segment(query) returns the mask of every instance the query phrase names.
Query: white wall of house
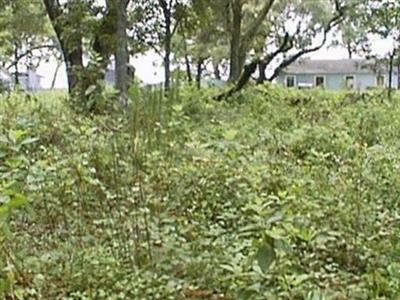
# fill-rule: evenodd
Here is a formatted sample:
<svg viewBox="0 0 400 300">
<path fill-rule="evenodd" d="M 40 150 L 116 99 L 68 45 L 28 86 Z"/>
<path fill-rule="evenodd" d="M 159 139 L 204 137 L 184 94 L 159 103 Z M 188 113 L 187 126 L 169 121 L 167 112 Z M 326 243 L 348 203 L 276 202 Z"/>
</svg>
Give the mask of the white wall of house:
<svg viewBox="0 0 400 300">
<path fill-rule="evenodd" d="M 37 73 L 31 70 L 27 70 L 29 71 L 20 74 L 18 80 L 19 78 L 19 84 L 21 89 L 27 91 L 37 91 L 42 89 L 41 82 L 42 76 L 38 75 Z M 15 78 L 13 77 L 12 77 L 12 83 L 14 86 L 15 82 Z"/>
<path fill-rule="evenodd" d="M 306 86 L 307 85 L 315 86 L 315 76 L 324 76 L 325 80 L 325 88 L 333 90 L 341 90 L 346 88 L 345 77 L 353 75 L 354 77 L 355 90 L 365 91 L 365 90 L 378 87 L 377 82 L 377 75 L 373 74 L 354 74 L 350 73 L 346 74 L 287 74 L 283 73 L 277 78 L 277 82 L 283 85 L 286 85 L 286 76 L 295 76 L 295 80 L 296 86 L 302 85 Z M 398 88 L 398 74 L 393 72 L 392 85 L 393 88 Z M 389 73 L 384 74 L 385 80 L 385 87 L 388 87 L 389 81 Z"/>
<path fill-rule="evenodd" d="M 42 88 L 41 83 L 41 79 L 42 77 L 35 72 L 28 70 L 27 75 L 27 90 L 34 91 L 41 90 Z"/>
<path fill-rule="evenodd" d="M 0 83 L 3 87 L 10 88 L 12 83 L 11 75 L 6 71 L 0 69 Z"/>
</svg>

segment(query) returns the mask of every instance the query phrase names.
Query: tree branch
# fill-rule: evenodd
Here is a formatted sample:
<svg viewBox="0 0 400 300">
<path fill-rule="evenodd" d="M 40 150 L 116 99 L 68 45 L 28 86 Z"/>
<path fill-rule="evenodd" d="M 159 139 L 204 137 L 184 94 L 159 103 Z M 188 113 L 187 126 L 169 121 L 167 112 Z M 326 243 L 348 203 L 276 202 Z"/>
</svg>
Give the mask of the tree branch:
<svg viewBox="0 0 400 300">
<path fill-rule="evenodd" d="M 262 59 L 257 58 L 244 67 L 244 69 L 235 86 L 228 91 L 214 97 L 215 100 L 220 101 L 229 97 L 243 88 L 248 82 L 253 74 L 256 70 L 257 65 L 261 62 L 267 65 L 271 63 L 271 62 L 278 54 L 286 52 L 293 48 L 293 42 L 296 34 L 301 34 L 298 29 L 292 37 L 287 33 L 278 49 Z M 281 62 L 277 68 L 275 69 L 273 75 L 267 80 L 271 81 L 278 76 L 281 70 L 288 66 L 302 56 L 302 55 L 316 51 L 322 48 L 326 42 L 328 33 L 342 21 L 345 14 L 346 8 L 345 6 L 341 6 L 339 0 L 335 0 L 335 6 L 337 14 L 331 19 L 323 29 L 323 40 L 319 45 L 309 48 L 303 49 Z"/>
<path fill-rule="evenodd" d="M 250 79 L 252 75 L 256 70 L 258 64 L 261 62 L 267 65 L 280 53 L 285 52 L 289 45 L 291 45 L 291 38 L 287 32 L 281 44 L 277 50 L 261 59 L 259 58 L 255 59 L 244 67 L 244 70 L 239 78 L 238 82 L 232 88 L 225 92 L 214 97 L 215 100 L 220 101 L 225 99 L 231 96 L 235 93 L 239 91 L 247 84 Z"/>
<path fill-rule="evenodd" d="M 58 48 L 54 45 L 50 44 L 45 44 L 47 45 L 40 45 L 32 47 L 28 50 L 23 53 L 22 53 L 15 57 L 14 61 L 8 66 L 5 68 L 8 70 L 17 65 L 21 59 L 29 55 L 34 53 L 32 52 L 36 50 L 47 49 L 53 49 Z"/>
<path fill-rule="evenodd" d="M 242 44 L 247 46 L 254 38 L 257 33 L 258 29 L 261 25 L 265 18 L 268 14 L 271 9 L 273 4 L 275 0 L 268 0 L 264 5 L 256 19 L 251 23 L 245 31 L 242 38 Z"/>
<path fill-rule="evenodd" d="M 327 38 L 328 33 L 337 25 L 339 24 L 342 19 L 344 14 L 344 10 L 339 10 L 339 14 L 335 16 L 330 20 L 325 28 L 324 27 L 323 34 L 323 39 L 320 44 L 314 47 L 302 49 L 295 54 L 284 60 L 275 68 L 273 75 L 268 78 L 268 81 L 272 81 L 274 79 L 279 75 L 282 70 L 294 62 L 303 55 L 317 51 L 323 47 L 325 45 Z"/>
</svg>

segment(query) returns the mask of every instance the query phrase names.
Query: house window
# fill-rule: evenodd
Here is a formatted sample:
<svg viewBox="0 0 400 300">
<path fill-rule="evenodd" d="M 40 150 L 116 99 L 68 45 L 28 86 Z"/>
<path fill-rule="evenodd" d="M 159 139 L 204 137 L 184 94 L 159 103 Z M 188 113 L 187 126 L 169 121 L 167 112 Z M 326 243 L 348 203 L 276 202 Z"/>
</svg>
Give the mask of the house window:
<svg viewBox="0 0 400 300">
<path fill-rule="evenodd" d="M 385 79 L 384 75 L 378 75 L 376 78 L 376 85 L 379 87 L 383 87 L 385 84 Z"/>
<path fill-rule="evenodd" d="M 286 76 L 285 81 L 286 87 L 294 87 L 296 84 L 295 76 Z"/>
<path fill-rule="evenodd" d="M 323 76 L 316 76 L 315 79 L 315 86 L 318 87 L 325 87 L 325 77 Z"/>
<path fill-rule="evenodd" d="M 349 76 L 345 76 L 345 87 L 348 89 L 354 89 L 355 85 L 355 76 L 351 75 L 347 75 Z"/>
</svg>

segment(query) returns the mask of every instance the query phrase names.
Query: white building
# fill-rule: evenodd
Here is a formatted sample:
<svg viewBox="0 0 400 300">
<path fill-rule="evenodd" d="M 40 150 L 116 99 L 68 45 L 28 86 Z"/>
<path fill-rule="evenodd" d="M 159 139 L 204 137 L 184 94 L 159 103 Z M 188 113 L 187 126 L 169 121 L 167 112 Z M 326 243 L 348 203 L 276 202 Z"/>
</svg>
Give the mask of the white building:
<svg viewBox="0 0 400 300">
<path fill-rule="evenodd" d="M 11 88 L 12 82 L 11 74 L 6 70 L 2 69 L 0 69 L 0 91 L 3 87 L 4 88 L 8 89 Z"/>
<path fill-rule="evenodd" d="M 32 70 L 28 70 L 25 72 L 20 72 L 19 75 L 19 80 L 20 88 L 26 91 L 37 91 L 42 89 L 41 82 L 41 81 L 43 77 Z"/>
</svg>

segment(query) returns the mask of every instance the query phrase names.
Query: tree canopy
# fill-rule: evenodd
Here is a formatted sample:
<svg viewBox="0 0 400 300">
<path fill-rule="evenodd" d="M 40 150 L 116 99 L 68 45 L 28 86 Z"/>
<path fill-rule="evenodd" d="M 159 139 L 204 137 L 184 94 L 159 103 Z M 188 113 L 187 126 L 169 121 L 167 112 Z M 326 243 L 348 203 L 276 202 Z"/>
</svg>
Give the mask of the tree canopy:
<svg viewBox="0 0 400 300">
<path fill-rule="evenodd" d="M 105 72 L 110 63 L 114 61 L 117 75 L 116 88 L 125 96 L 133 74 L 129 74 L 130 57 L 152 50 L 162 58 L 164 67 L 165 89 L 170 90 L 172 72 L 183 68 L 186 80 L 191 83 L 195 77 L 198 87 L 204 74 L 229 81 L 234 87 L 228 94 L 238 91 L 252 78 L 253 74 L 258 74 L 257 83 L 274 80 L 281 70 L 305 55 L 315 52 L 331 42 L 345 46 L 351 58 L 354 54 L 370 55 L 370 36 L 376 35 L 393 41 L 393 57 L 397 56 L 399 45 L 399 5 L 397 1 L 357 0 L 223 0 L 219 1 L 201 0 L 100 1 L 56 0 L 29 1 L 25 0 L 1 0 L 0 25 L 0 64 L 18 74 L 18 67 L 37 65 L 43 59 L 59 54 L 66 66 L 70 94 L 81 99 L 93 98 L 102 91 Z M 21 18 L 30 22 L 20 22 Z"/>
</svg>

